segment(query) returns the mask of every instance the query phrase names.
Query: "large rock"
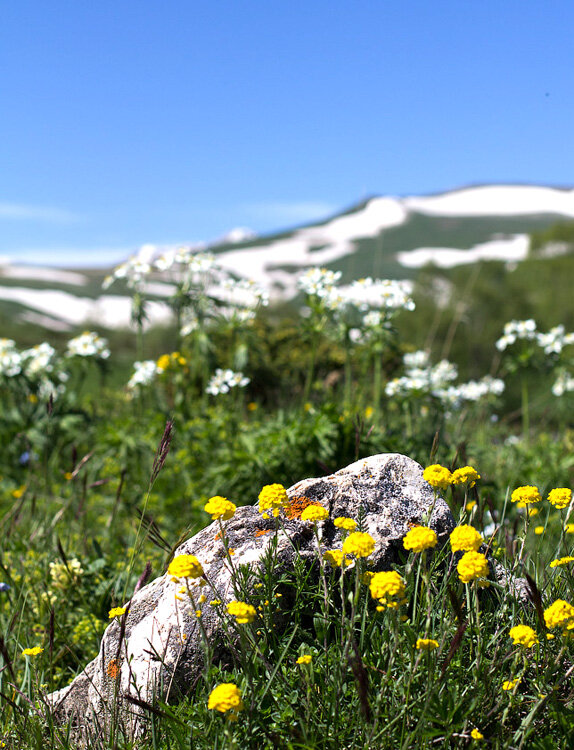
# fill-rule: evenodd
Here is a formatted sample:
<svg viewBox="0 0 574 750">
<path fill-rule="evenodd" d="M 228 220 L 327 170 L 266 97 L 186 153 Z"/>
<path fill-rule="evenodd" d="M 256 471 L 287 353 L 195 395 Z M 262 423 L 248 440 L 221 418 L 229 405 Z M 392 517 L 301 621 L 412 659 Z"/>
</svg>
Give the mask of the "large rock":
<svg viewBox="0 0 574 750">
<path fill-rule="evenodd" d="M 167 700 L 176 700 L 187 692 L 201 673 L 204 657 L 198 620 L 187 596 L 176 597 L 179 586 L 165 574 L 133 595 L 125 622 L 116 619 L 105 631 L 98 655 L 70 685 L 50 696 L 57 721 L 73 720 L 75 731 L 84 737 L 122 725 L 128 735 L 136 732 L 142 721 L 141 701 L 151 703 L 157 697 Z M 344 515 L 361 521 L 362 526 L 376 541 L 375 551 L 371 558 L 373 570 L 389 569 L 402 549 L 402 539 L 412 524 L 429 524 L 443 543 L 455 524 L 447 505 L 422 478 L 422 468 L 414 461 L 400 454 L 382 454 L 358 461 L 330 476 L 303 480 L 287 490 L 290 503 L 283 526 L 278 533 L 276 556 L 277 564 L 284 570 L 292 567 L 295 553 L 312 565 L 317 561 L 316 541 L 311 524 L 300 520 L 301 512 L 310 501 L 328 508 L 330 519 Z M 210 585 L 193 589 L 195 597 L 205 593 L 207 600 L 202 606 L 201 624 L 212 646 L 215 660 L 227 657 L 220 616 L 209 603 L 213 598 L 226 602 L 236 599 L 217 522 L 213 522 L 178 548 L 176 554 L 194 554 L 202 564 Z M 239 508 L 233 518 L 224 524 L 235 567 L 248 564 L 255 574 L 260 570 L 272 539 L 275 526 L 273 518 L 265 520 L 254 505 Z M 321 524 L 323 549 L 341 548 L 341 532 L 329 520 Z M 285 614 L 276 626 L 286 626 L 289 616 Z M 288 613 L 288 595 L 287 591 L 283 611 Z"/>
</svg>

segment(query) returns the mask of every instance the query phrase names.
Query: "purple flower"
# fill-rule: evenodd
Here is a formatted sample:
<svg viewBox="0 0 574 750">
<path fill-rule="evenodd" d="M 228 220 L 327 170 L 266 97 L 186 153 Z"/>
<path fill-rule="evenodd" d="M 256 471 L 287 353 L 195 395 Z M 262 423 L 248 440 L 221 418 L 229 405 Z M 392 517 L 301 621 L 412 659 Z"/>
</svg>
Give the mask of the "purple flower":
<svg viewBox="0 0 574 750">
<path fill-rule="evenodd" d="M 11 587 L 6 583 L 4 582 L 0 582 L 0 592 L 5 592 L 9 591 Z"/>
</svg>

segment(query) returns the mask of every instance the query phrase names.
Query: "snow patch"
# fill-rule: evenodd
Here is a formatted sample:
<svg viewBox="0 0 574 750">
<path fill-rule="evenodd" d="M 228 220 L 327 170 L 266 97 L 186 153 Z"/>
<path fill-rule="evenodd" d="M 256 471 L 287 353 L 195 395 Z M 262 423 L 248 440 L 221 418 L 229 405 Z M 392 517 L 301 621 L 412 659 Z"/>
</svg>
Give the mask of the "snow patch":
<svg viewBox="0 0 574 750">
<path fill-rule="evenodd" d="M 87 323 L 92 323 L 109 328 L 130 328 L 132 304 L 131 297 L 115 295 L 105 295 L 95 299 L 81 298 L 63 291 L 55 290 L 34 290 L 18 287 L 0 287 L 0 299 L 13 301 L 69 324 L 78 326 Z M 172 317 L 171 311 L 166 304 L 158 302 L 150 302 L 146 304 L 147 326 L 169 322 Z"/>
<path fill-rule="evenodd" d="M 35 280 L 60 283 L 68 284 L 78 286 L 85 286 L 88 282 L 88 277 L 83 274 L 50 268 L 33 266 L 3 265 L 0 259 L 0 278 L 8 278 L 28 280 Z"/>
<path fill-rule="evenodd" d="M 436 247 L 422 248 L 398 253 L 396 257 L 398 262 L 404 267 L 411 268 L 419 268 L 431 263 L 442 268 L 446 268 L 488 260 L 495 260 L 509 262 L 514 262 L 523 260 L 527 257 L 529 248 L 529 235 L 524 234 L 505 239 L 497 239 L 476 245 L 470 249 L 464 250 L 452 248 L 440 248 Z"/>
<path fill-rule="evenodd" d="M 560 190 L 555 188 L 523 185 L 497 185 L 489 186 L 472 187 L 439 195 L 404 198 L 404 205 L 410 210 L 430 215 L 459 216 L 505 216 L 535 214 L 556 214 L 574 217 L 574 190 Z"/>
</svg>

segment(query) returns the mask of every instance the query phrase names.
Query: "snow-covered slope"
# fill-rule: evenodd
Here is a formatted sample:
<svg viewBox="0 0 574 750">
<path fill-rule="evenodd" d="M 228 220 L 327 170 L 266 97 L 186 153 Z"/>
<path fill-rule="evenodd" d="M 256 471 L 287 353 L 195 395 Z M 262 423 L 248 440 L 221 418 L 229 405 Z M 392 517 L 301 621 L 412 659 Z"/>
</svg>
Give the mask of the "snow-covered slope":
<svg viewBox="0 0 574 750">
<path fill-rule="evenodd" d="M 391 278 L 414 277 L 417 268 L 430 263 L 444 268 L 484 260 L 521 261 L 528 253 L 529 233 L 557 222 L 574 220 L 574 190 L 525 185 L 485 185 L 460 189 L 437 195 L 402 197 L 374 197 L 322 222 L 266 237 L 258 237 L 244 229 L 234 231 L 211 245 L 219 263 L 238 276 L 253 279 L 269 289 L 272 299 L 291 299 L 297 294 L 297 275 L 308 266 L 328 266 L 343 273 L 343 281 L 370 275 Z M 85 286 L 86 277 L 76 272 L 0 264 L 0 302 L 17 307 L 31 319 L 71 326 L 98 320 L 111 327 L 128 325 L 130 307 L 130 297 L 102 292 L 92 273 L 90 277 L 91 291 Z M 156 301 L 150 308 L 151 321 L 165 320 L 169 308 L 160 300 L 173 291 L 158 278 L 150 278 L 147 293 L 156 295 Z M 151 260 L 155 248 L 145 246 Z"/>
</svg>

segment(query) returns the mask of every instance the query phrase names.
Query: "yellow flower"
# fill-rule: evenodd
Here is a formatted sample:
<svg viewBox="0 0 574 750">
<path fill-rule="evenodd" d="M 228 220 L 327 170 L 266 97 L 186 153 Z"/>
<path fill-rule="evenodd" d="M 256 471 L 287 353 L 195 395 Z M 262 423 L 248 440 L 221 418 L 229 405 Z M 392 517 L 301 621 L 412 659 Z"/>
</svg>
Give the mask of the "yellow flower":
<svg viewBox="0 0 574 750">
<path fill-rule="evenodd" d="M 371 406 L 367 406 L 365 409 L 365 417 L 366 419 L 370 419 L 373 416 L 374 412 L 374 408 Z"/>
<path fill-rule="evenodd" d="M 273 516 L 277 517 L 279 515 L 280 509 L 288 503 L 288 498 L 286 490 L 281 484 L 276 483 L 274 484 L 264 486 L 259 494 L 259 510 L 262 514 L 269 510 L 272 510 Z"/>
<path fill-rule="evenodd" d="M 253 411 L 257 410 L 258 406 L 258 404 L 254 402 L 249 402 L 247 405 L 248 412 L 249 411 Z"/>
<path fill-rule="evenodd" d="M 174 579 L 183 578 L 190 578 L 195 579 L 204 575 L 204 572 L 200 562 L 194 555 L 183 554 L 175 557 L 170 564 L 167 571 Z"/>
<path fill-rule="evenodd" d="M 426 468 L 423 473 L 423 479 L 427 481 L 434 488 L 441 489 L 445 489 L 452 483 L 452 475 L 449 469 L 438 464 L 434 464 Z"/>
<path fill-rule="evenodd" d="M 542 535 L 544 532 L 544 526 L 539 525 L 534 528 L 534 533 L 537 535 Z"/>
<path fill-rule="evenodd" d="M 508 635 L 512 638 L 514 645 L 519 645 L 529 649 L 539 642 L 537 635 L 531 627 L 524 625 L 518 625 L 511 628 Z"/>
<path fill-rule="evenodd" d="M 403 540 L 403 545 L 405 549 L 413 551 L 417 553 L 436 546 L 438 539 L 436 533 L 431 528 L 420 526 L 416 526 L 408 531 Z"/>
<path fill-rule="evenodd" d="M 405 602 L 405 583 L 397 571 L 384 571 L 373 574 L 370 579 L 369 585 L 371 596 L 378 601 L 382 608 L 388 607 L 394 608 Z"/>
<path fill-rule="evenodd" d="M 542 498 L 537 487 L 533 486 L 520 486 L 512 492 L 511 499 L 512 502 L 528 504 L 540 502 Z"/>
<path fill-rule="evenodd" d="M 476 728 L 473 728 L 470 734 L 472 739 L 476 740 L 480 740 L 484 739 L 484 735 Z"/>
<path fill-rule="evenodd" d="M 563 509 L 567 507 L 570 503 L 572 499 L 572 493 L 571 489 L 565 488 L 557 488 L 551 490 L 548 496 L 548 501 L 555 507 L 559 509 Z"/>
<path fill-rule="evenodd" d="M 466 466 L 455 470 L 452 474 L 451 483 L 454 485 L 467 484 L 471 487 L 475 486 L 477 480 L 481 478 L 477 471 L 472 467 Z"/>
<path fill-rule="evenodd" d="M 416 644 L 416 649 L 429 651 L 438 648 L 439 645 L 437 640 L 432 639 L 418 638 Z"/>
<path fill-rule="evenodd" d="M 339 517 L 334 519 L 334 523 L 335 527 L 342 529 L 349 532 L 355 531 L 357 527 L 357 522 L 350 518 L 344 517 Z"/>
<path fill-rule="evenodd" d="M 572 556 L 566 556 L 561 558 L 553 560 L 550 564 L 550 567 L 553 568 L 567 564 L 574 561 L 574 557 Z"/>
<path fill-rule="evenodd" d="M 163 371 L 169 368 L 171 361 L 170 354 L 164 354 L 158 358 L 156 364 L 159 369 Z"/>
<path fill-rule="evenodd" d="M 227 604 L 227 610 L 229 614 L 235 617 L 238 624 L 247 624 L 252 622 L 256 616 L 256 610 L 252 605 L 242 602 L 234 601 Z"/>
<path fill-rule="evenodd" d="M 303 511 L 301 515 L 301 521 L 323 521 L 327 519 L 329 515 L 327 509 L 326 509 L 319 505 L 308 505 Z"/>
<path fill-rule="evenodd" d="M 312 656 L 310 655 L 301 655 L 296 661 L 296 663 L 302 665 L 306 665 L 310 664 L 312 660 Z"/>
<path fill-rule="evenodd" d="M 473 580 L 481 578 L 487 578 L 489 574 L 489 567 L 487 559 L 485 555 L 476 551 L 471 550 L 465 553 L 457 564 L 457 570 L 460 580 L 464 583 L 468 583 Z"/>
<path fill-rule="evenodd" d="M 539 514 L 539 509 L 535 507 L 531 507 L 533 508 L 527 508 L 527 514 L 530 518 Z"/>
<path fill-rule="evenodd" d="M 11 492 L 12 497 L 15 499 L 20 499 L 23 495 L 26 489 L 26 485 L 21 485 L 19 488 L 15 489 Z"/>
<path fill-rule="evenodd" d="M 211 514 L 212 520 L 216 520 L 220 518 L 223 520 L 228 520 L 233 517 L 236 510 L 236 505 L 222 496 L 215 496 L 210 498 L 204 507 L 204 509 L 207 513 Z"/>
<path fill-rule="evenodd" d="M 548 628 L 552 628 L 561 627 L 565 630 L 574 625 L 574 607 L 569 603 L 563 600 L 558 599 L 544 611 L 544 617 L 545 623 Z"/>
<path fill-rule="evenodd" d="M 520 678 L 517 678 L 513 680 L 508 680 L 503 682 L 502 687 L 503 690 L 508 691 L 512 690 L 521 682 Z"/>
<path fill-rule="evenodd" d="M 208 700 L 208 709 L 225 713 L 230 710 L 236 719 L 237 712 L 243 709 L 244 705 L 241 698 L 241 693 L 235 684 L 231 683 L 222 683 L 213 689 Z"/>
<path fill-rule="evenodd" d="M 65 472 L 64 477 L 65 480 L 68 481 L 72 480 L 74 477 L 73 473 L 71 472 Z"/>
<path fill-rule="evenodd" d="M 472 500 L 472 501 L 467 502 L 465 508 L 467 512 L 471 512 L 473 508 L 477 505 L 476 501 Z"/>
<path fill-rule="evenodd" d="M 375 541 L 368 533 L 358 532 L 352 532 L 345 540 L 342 547 L 342 550 L 344 554 L 352 555 L 358 558 L 367 557 L 374 551 Z"/>
<path fill-rule="evenodd" d="M 109 618 L 112 619 L 121 616 L 126 613 L 126 608 L 124 607 L 116 607 L 109 610 Z"/>
<path fill-rule="evenodd" d="M 467 551 L 471 550 L 478 551 L 483 541 L 482 537 L 478 531 L 473 527 L 469 525 L 463 525 L 456 527 L 450 535 L 450 541 L 452 552 L 463 551 Z"/>
<path fill-rule="evenodd" d="M 338 550 L 330 550 L 323 553 L 323 560 L 329 564 L 332 568 L 340 567 L 344 564 L 345 568 L 351 564 L 351 560 L 347 557 L 345 555 L 342 550 Z"/>
<path fill-rule="evenodd" d="M 22 655 L 27 656 L 36 656 L 42 653 L 44 649 L 38 646 L 30 648 L 27 648 L 22 651 Z"/>
<path fill-rule="evenodd" d="M 565 527 L 565 532 L 570 534 L 574 533 L 574 523 L 567 523 Z"/>
</svg>

